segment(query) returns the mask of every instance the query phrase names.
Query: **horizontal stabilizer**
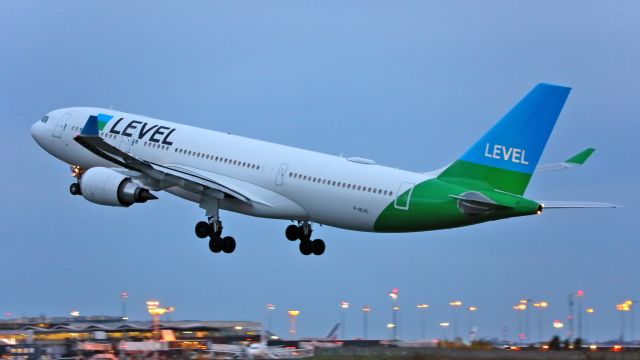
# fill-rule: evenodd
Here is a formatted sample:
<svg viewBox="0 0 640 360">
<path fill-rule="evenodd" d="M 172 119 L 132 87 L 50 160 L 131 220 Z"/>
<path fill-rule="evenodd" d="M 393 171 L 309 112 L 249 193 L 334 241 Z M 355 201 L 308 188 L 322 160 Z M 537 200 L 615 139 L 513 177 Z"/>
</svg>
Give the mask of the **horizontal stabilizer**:
<svg viewBox="0 0 640 360">
<path fill-rule="evenodd" d="M 549 172 L 568 169 L 580 166 L 584 164 L 588 158 L 592 155 L 595 150 L 594 148 L 588 148 L 584 150 L 565 161 L 560 163 L 548 164 L 543 164 L 536 167 L 535 173 Z"/>
<path fill-rule="evenodd" d="M 618 208 L 623 207 L 615 204 L 596 202 L 570 201 L 539 201 L 542 205 L 544 209 L 553 209 L 576 208 Z"/>
</svg>

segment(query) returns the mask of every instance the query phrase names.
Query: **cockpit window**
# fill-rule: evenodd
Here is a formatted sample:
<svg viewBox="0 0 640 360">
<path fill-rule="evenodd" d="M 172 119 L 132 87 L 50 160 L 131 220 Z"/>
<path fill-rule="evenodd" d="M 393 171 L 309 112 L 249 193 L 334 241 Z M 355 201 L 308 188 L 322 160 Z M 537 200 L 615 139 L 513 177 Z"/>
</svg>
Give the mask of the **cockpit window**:
<svg viewBox="0 0 640 360">
<path fill-rule="evenodd" d="M 47 122 L 49 118 L 48 114 L 47 116 L 46 114 L 41 120 L 41 122 L 46 123 L 47 123 Z"/>
</svg>

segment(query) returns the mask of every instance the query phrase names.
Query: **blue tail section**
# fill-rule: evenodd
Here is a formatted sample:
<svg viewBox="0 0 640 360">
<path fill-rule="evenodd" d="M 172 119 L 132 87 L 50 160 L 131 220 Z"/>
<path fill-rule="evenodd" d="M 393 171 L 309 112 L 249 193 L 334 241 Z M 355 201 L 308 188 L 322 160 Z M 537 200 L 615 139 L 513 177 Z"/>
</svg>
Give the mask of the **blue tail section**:
<svg viewBox="0 0 640 360">
<path fill-rule="evenodd" d="M 461 160 L 486 166 L 528 174 L 532 174 L 535 169 L 550 135 L 571 89 L 567 87 L 547 84 L 538 84 L 513 108 L 459 159 Z"/>
</svg>

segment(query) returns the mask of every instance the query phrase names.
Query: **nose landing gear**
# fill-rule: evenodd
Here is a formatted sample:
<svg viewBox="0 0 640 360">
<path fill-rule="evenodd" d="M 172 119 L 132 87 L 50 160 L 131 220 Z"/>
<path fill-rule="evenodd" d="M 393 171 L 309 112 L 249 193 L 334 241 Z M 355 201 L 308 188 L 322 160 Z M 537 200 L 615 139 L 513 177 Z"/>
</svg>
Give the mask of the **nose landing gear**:
<svg viewBox="0 0 640 360">
<path fill-rule="evenodd" d="M 313 254 L 318 256 L 324 254 L 326 247 L 324 241 L 320 239 L 311 240 L 311 234 L 312 232 L 311 225 L 305 220 L 300 226 L 290 225 L 286 228 L 285 233 L 286 238 L 291 241 L 300 240 L 299 247 L 301 254 L 306 256 Z"/>
<path fill-rule="evenodd" d="M 79 182 L 80 179 L 85 170 L 80 167 L 75 165 L 71 165 L 70 168 L 71 174 L 75 179 L 76 177 L 76 182 L 71 184 L 69 188 L 71 195 L 81 195 L 82 193 L 81 188 Z"/>
</svg>

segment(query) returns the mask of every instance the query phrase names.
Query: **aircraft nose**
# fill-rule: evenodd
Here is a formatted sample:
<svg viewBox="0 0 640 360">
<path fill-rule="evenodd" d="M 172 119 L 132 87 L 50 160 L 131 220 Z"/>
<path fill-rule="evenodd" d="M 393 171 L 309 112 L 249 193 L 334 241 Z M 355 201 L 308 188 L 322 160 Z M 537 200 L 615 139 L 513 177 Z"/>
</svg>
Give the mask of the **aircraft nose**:
<svg viewBox="0 0 640 360">
<path fill-rule="evenodd" d="M 32 137 L 37 141 L 40 136 L 40 131 L 41 133 L 40 126 L 41 122 L 39 121 L 32 125 L 30 130 L 31 134 Z"/>
<path fill-rule="evenodd" d="M 47 128 L 46 124 L 41 121 L 38 121 L 31 126 L 30 130 L 32 138 L 41 146 L 43 146 L 43 144 L 45 137 L 46 128 Z"/>
</svg>

